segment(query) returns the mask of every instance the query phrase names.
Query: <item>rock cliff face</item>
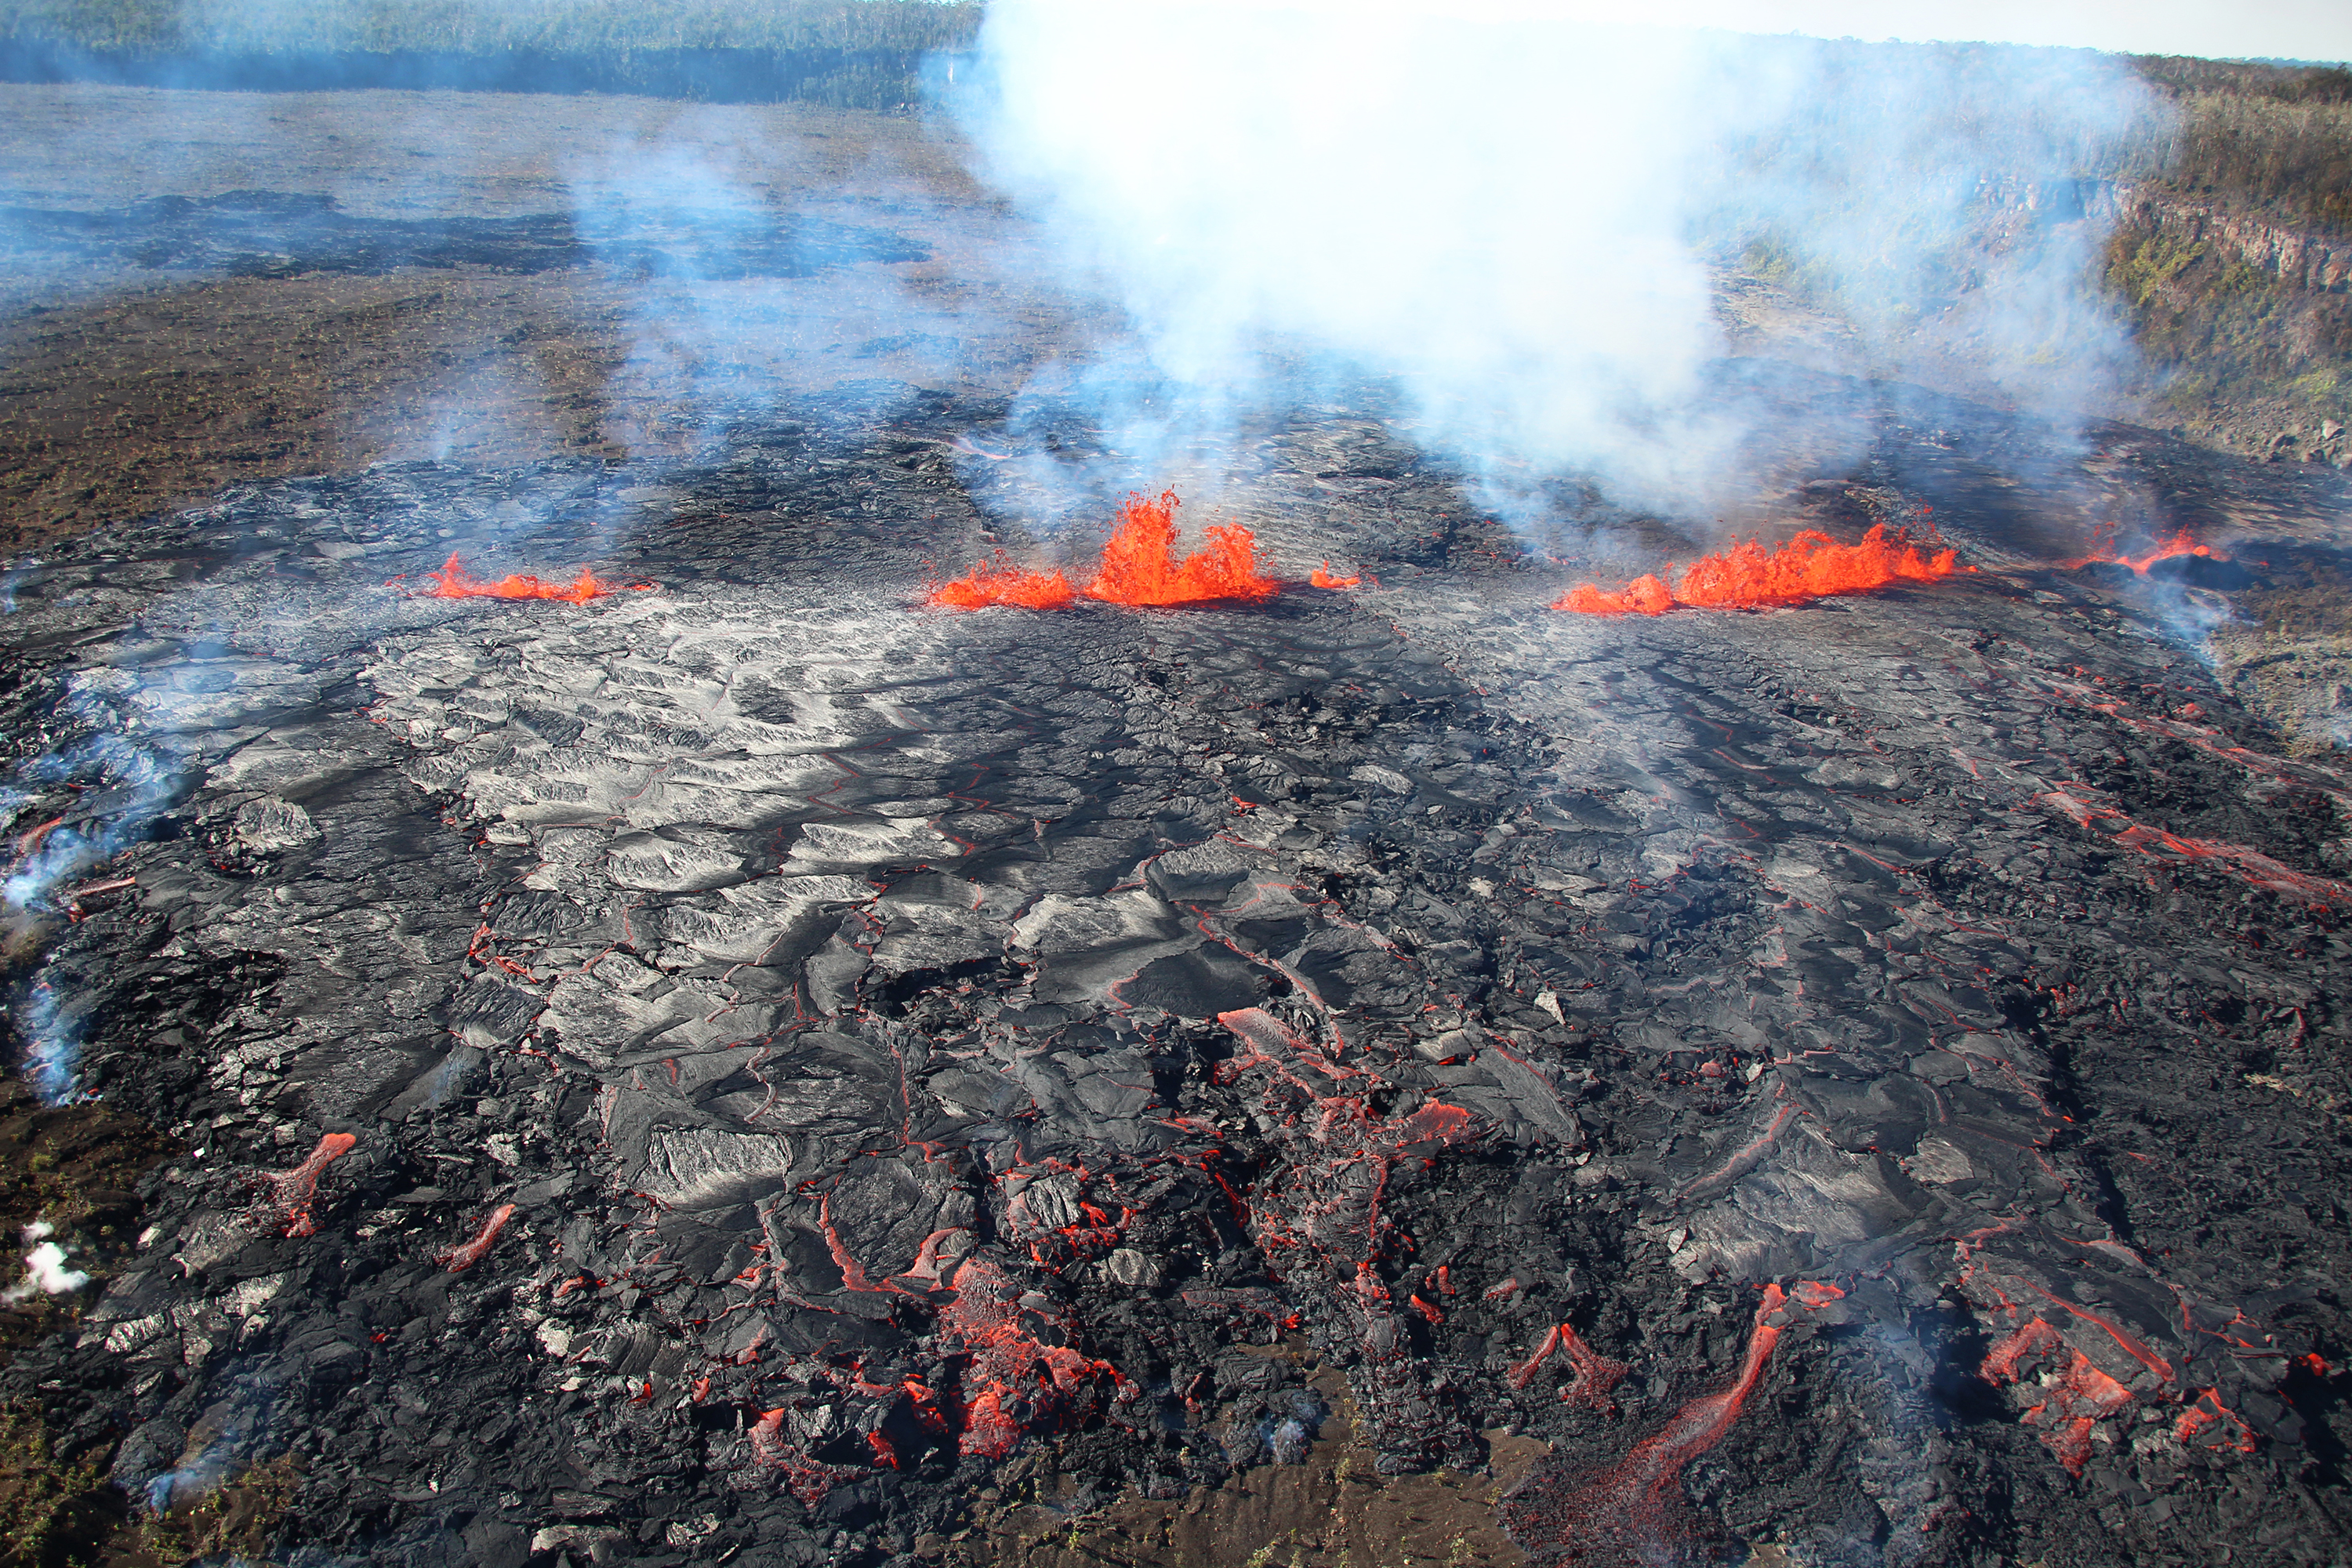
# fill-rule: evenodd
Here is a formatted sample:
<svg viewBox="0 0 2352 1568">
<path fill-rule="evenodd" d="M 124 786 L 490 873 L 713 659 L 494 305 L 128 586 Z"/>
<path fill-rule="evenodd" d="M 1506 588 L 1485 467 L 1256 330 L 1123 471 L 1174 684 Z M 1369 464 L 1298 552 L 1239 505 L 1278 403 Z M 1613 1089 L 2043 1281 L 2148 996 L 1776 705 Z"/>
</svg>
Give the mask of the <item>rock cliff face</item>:
<svg viewBox="0 0 2352 1568">
<path fill-rule="evenodd" d="M 2258 215 L 2231 210 L 2226 204 L 2147 182 L 2084 182 L 2089 213 L 2110 219 L 2119 227 L 2166 233 L 2193 244 L 2206 244 L 2225 259 L 2242 261 L 2294 288 L 2340 292 L 2352 289 L 2352 237 L 2319 228 L 2287 226 Z"/>
</svg>

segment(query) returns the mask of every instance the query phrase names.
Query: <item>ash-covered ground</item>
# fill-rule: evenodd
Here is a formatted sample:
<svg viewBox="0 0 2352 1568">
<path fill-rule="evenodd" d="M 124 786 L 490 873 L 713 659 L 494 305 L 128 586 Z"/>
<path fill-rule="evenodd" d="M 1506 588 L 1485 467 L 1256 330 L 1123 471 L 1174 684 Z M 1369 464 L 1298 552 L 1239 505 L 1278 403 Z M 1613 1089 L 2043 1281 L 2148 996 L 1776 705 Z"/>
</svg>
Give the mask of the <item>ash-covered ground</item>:
<svg viewBox="0 0 2352 1568">
<path fill-rule="evenodd" d="M 1953 1563 L 2330 1563 L 2347 1551 L 2345 1275 L 2347 771 L 2285 750 L 2213 680 L 2194 637 L 2329 541 L 2345 500 L 2336 478 L 2231 465 L 2117 426 L 2084 458 L 1969 406 L 1785 371 L 1770 395 L 1869 437 L 1861 465 L 1809 472 L 1801 440 L 1780 453 L 1791 510 L 1836 531 L 1927 508 L 1971 571 L 1939 584 L 1780 611 L 1593 619 L 1547 609 L 1573 574 L 1476 513 L 1452 476 L 1354 407 L 1307 408 L 1193 475 L 1296 580 L 1327 558 L 1365 584 L 1234 607 L 928 612 L 922 585 L 997 545 L 1036 555 L 1021 451 L 1084 447 L 1082 424 L 1006 426 L 1003 405 L 877 382 L 732 427 L 694 463 L 407 464 L 236 489 L 211 506 L 60 545 L 10 579 L 11 835 L 57 917 L 23 935 L 10 1018 L 37 1079 L 146 1116 L 187 1149 L 145 1179 L 143 1229 L 73 1327 L 17 1356 L 4 1385 L 144 1505 L 167 1508 L 273 1466 L 290 1489 L 268 1549 L 289 1563 L 1078 1562 L 1533 1560 Z M 2231 563 L 2055 570 L 2125 491 L 2182 518 L 2238 517 Z M 583 605 L 411 597 L 452 548 L 475 567 L 648 583 Z M 1627 560 L 1672 552 L 1654 524 L 1580 521 Z M 1386 1490 L 1497 1469 L 1502 1489 Z"/>
</svg>

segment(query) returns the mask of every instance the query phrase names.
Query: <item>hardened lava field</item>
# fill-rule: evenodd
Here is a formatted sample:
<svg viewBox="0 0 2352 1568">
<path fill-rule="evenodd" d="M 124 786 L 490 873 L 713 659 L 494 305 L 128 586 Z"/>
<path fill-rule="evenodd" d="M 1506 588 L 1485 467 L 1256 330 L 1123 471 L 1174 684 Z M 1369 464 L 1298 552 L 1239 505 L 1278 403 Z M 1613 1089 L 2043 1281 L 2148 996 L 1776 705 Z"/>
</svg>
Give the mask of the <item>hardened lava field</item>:
<svg viewBox="0 0 2352 1568">
<path fill-rule="evenodd" d="M 2338 763 L 2287 753 L 2183 644 L 2187 620 L 2301 568 L 2336 482 L 2207 462 L 2197 496 L 2261 493 L 2303 543 L 2231 542 L 2230 588 L 2018 553 L 1978 525 L 1964 472 L 1885 413 L 1864 467 L 1804 487 L 1801 520 L 1843 540 L 1927 504 L 1964 569 L 1776 610 L 1566 615 L 1552 602 L 1617 563 L 1555 567 L 1466 509 L 1446 473 L 1377 445 L 1370 422 L 1315 414 L 1263 433 L 1245 524 L 1275 591 L 1179 607 L 927 608 L 944 574 L 992 557 L 1086 575 L 1112 517 L 1055 544 L 1019 531 L 1017 476 L 961 454 L 1009 448 L 1001 406 L 879 384 L 731 432 L 709 458 L 663 466 L 406 464 L 247 487 L 212 505 L 58 546 L 12 576 L 9 840 L 40 921 L 17 932 L 10 1020 L 38 1081 L 168 1130 L 178 1150 L 140 1183 L 138 1228 L 66 1237 L 103 1275 L 79 1319 L 0 1373 L 72 1458 L 166 1510 L 276 1477 L 268 1549 L 296 1563 L 1124 1563 L 1495 1561 L 1986 1563 L 2326 1563 L 2344 1553 L 2346 865 Z M 2159 437 L 2114 426 L 2103 454 L 2189 462 Z M 555 596 L 446 596 L 446 584 L 529 580 Z"/>
</svg>

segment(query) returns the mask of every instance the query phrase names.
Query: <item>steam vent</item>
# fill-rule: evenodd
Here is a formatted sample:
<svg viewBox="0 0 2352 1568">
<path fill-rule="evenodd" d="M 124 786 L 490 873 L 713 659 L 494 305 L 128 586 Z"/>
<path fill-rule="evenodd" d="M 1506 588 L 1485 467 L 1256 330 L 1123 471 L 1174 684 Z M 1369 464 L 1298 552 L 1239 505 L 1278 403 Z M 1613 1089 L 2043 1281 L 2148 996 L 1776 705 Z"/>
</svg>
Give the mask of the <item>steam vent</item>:
<svg viewBox="0 0 2352 1568">
<path fill-rule="evenodd" d="M 1222 42 L 1062 0 L 905 7 L 864 0 L 698 53 L 636 35 L 541 37 L 517 8 L 389 47 L 330 5 L 302 37 L 6 46 L 0 560 L 0 1565 L 1386 1568 L 1426 1564 L 2283 1568 L 2352 1562 L 2352 502 L 2342 206 L 2151 172 L 2215 113 L 2352 139 L 2352 90 L 2317 68 L 1778 39 L 1568 60 L 1550 92 L 1496 23 L 1372 22 L 1338 86 L 1294 55 L 1339 45 L 1237 8 Z M 2192 336 L 2225 248 L 2282 359 Z M 1733 88 L 1817 72 L 1798 107 Z M 1916 298 L 1907 245 L 1957 263 Z"/>
</svg>

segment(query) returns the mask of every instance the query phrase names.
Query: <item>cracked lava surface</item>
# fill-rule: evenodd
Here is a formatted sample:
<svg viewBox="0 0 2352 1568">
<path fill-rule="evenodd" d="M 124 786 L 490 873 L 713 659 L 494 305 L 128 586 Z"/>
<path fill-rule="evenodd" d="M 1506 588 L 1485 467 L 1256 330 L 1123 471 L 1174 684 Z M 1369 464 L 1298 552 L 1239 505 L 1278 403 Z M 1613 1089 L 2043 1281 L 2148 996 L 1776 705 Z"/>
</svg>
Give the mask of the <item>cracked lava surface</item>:
<svg viewBox="0 0 2352 1568">
<path fill-rule="evenodd" d="M 57 1008 L 11 1019 L 70 1081 L 177 1128 L 197 1151 L 152 1182 L 152 1230 L 81 1323 L 5 1373 L 68 1428 L 121 1433 L 113 1474 L 142 1496 L 294 1450 L 305 1467 L 289 1526 L 319 1562 L 876 1562 L 950 1537 L 1008 1458 L 1050 1454 L 1074 1520 L 1125 1496 L 1173 1500 L 1300 1458 L 1334 1409 L 1303 1368 L 1336 1372 L 1358 1442 L 1381 1473 L 1483 1467 L 1506 1428 L 1550 1446 L 1502 1518 L 1530 1558 L 1640 1562 L 1768 1547 L 1801 1562 L 2192 1561 L 2325 1562 L 2346 1549 L 2337 1363 L 2343 1359 L 2344 771 L 2281 756 L 2164 627 L 2159 588 L 2023 561 L 1937 490 L 1937 521 L 1979 571 L 1769 614 L 1552 615 L 1564 576 L 1433 502 L 1307 481 L 1359 428 L 1304 420 L 1267 436 L 1270 503 L 1243 518 L 1276 570 L 1358 562 L 1368 587 L 1153 611 L 1074 597 L 1058 615 L 925 609 L 926 561 L 980 559 L 1013 500 L 950 456 L 996 412 L 916 395 L 822 408 L 660 475 L 670 526 L 614 531 L 602 467 L 413 465 L 259 486 L 212 507 L 57 549 L 16 582 L 16 754 L 76 759 L 12 794 L 17 858 L 95 843 L 38 973 Z M 643 591 L 495 602 L 385 589 L 448 554 L 451 531 L 486 573 L 530 566 Z"/>
</svg>

